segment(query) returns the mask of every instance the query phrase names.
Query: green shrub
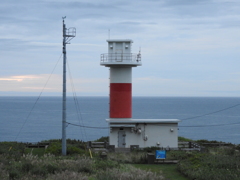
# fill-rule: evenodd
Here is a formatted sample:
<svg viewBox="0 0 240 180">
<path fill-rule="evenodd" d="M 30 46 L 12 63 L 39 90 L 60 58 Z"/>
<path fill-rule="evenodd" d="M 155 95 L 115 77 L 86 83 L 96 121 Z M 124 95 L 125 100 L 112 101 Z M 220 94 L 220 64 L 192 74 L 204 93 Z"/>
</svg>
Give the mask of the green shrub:
<svg viewBox="0 0 240 180">
<path fill-rule="evenodd" d="M 13 159 L 11 160 L 10 160 L 8 164 L 7 164 L 5 168 L 9 174 L 9 179 L 16 179 L 20 178 L 22 173 L 21 168 L 21 163 L 18 162 Z"/>
<path fill-rule="evenodd" d="M 80 154 L 78 155 L 82 154 L 86 154 L 85 150 L 78 148 L 74 146 L 70 146 L 72 147 L 68 147 L 67 150 L 67 154 L 71 155 L 76 154 Z"/>
<path fill-rule="evenodd" d="M 94 141 L 97 142 L 109 142 L 109 137 L 107 136 L 102 136 L 102 137 Z"/>
<path fill-rule="evenodd" d="M 229 156 L 229 148 L 219 148 L 216 150 L 221 152 L 213 153 L 202 153 L 198 152 L 192 153 L 187 156 L 183 157 L 178 164 L 178 168 L 180 171 L 191 179 L 198 179 L 209 180 L 207 179 L 216 180 L 229 180 L 227 179 L 235 180 L 240 179 L 240 173 L 238 168 L 240 165 L 240 156 L 233 156 L 231 152 Z"/>
<path fill-rule="evenodd" d="M 17 161 L 19 160 L 24 152 L 25 146 L 23 143 L 13 142 L 0 142 L 0 154 L 4 154 L 5 156 L 9 156 Z"/>
<path fill-rule="evenodd" d="M 31 169 L 30 173 L 34 175 L 39 175 L 45 177 L 46 177 L 46 176 L 48 173 L 47 169 L 45 167 L 41 166 L 35 166 Z"/>
<path fill-rule="evenodd" d="M 61 169 L 56 165 L 58 164 L 49 164 L 51 163 L 45 165 L 45 167 L 46 171 L 51 174 L 53 174 Z"/>
<path fill-rule="evenodd" d="M 141 170 L 133 167 L 134 166 L 129 165 L 123 166 L 120 168 L 115 168 L 98 171 L 96 177 L 97 180 L 113 180 L 111 179 L 118 180 L 139 180 L 162 180 L 164 179 L 162 175 L 158 174 L 148 171 Z"/>
<path fill-rule="evenodd" d="M 185 142 L 194 141 L 191 139 L 179 136 L 178 139 L 178 141 Z"/>
<path fill-rule="evenodd" d="M 21 170 L 24 172 L 28 172 L 33 168 L 33 164 L 29 161 L 23 161 L 22 164 Z"/>
<path fill-rule="evenodd" d="M 211 141 L 204 139 L 199 139 L 201 140 L 197 140 L 196 142 L 201 143 L 223 143 L 225 142 L 213 140 Z"/>
<path fill-rule="evenodd" d="M 92 173 L 94 171 L 94 167 L 93 163 L 94 163 L 90 158 L 80 157 L 78 160 L 77 158 L 75 162 L 76 170 L 77 172 Z"/>
<path fill-rule="evenodd" d="M 0 163 L 0 179 L 2 180 L 9 179 L 9 174 L 5 168 L 5 165 L 2 163 Z"/>
<path fill-rule="evenodd" d="M 48 153 L 56 155 L 61 155 L 62 149 L 61 143 L 59 142 L 54 142 L 50 144 L 46 150 L 45 153 Z"/>
<path fill-rule="evenodd" d="M 113 168 L 117 168 L 119 167 L 119 163 L 115 161 L 110 160 L 96 159 L 94 163 L 94 166 L 96 170 L 104 170 Z"/>
<path fill-rule="evenodd" d="M 83 174 L 78 172 L 71 171 L 65 170 L 67 171 L 58 172 L 54 174 L 48 176 L 47 179 L 48 180 L 88 180 L 87 176 Z"/>
<path fill-rule="evenodd" d="M 2 167 L 3 167 L 9 164 L 11 157 L 7 155 L 3 154 L 0 154 L 0 166 L 2 164 L 1 168 Z"/>
<path fill-rule="evenodd" d="M 92 173 L 93 171 L 93 162 L 94 164 L 93 160 L 89 159 L 90 158 L 82 157 L 78 156 L 73 159 L 66 159 L 58 160 L 57 163 L 58 165 L 61 169 L 61 171 L 65 171 L 68 170 L 68 171 L 83 172 Z"/>
<path fill-rule="evenodd" d="M 25 149 L 24 153 L 27 154 L 31 153 L 31 154 L 35 155 L 42 156 L 45 154 L 45 148 L 25 148 Z"/>
<path fill-rule="evenodd" d="M 21 171 L 15 168 L 11 168 L 9 171 L 9 179 L 12 180 L 19 179 L 21 176 Z"/>
<path fill-rule="evenodd" d="M 146 163 L 147 161 L 146 153 L 144 152 L 134 152 L 136 151 L 129 153 L 108 153 L 108 159 L 111 160 L 116 161 L 120 163 L 130 163 L 132 164 L 137 163 L 135 164 L 142 163 Z"/>
<path fill-rule="evenodd" d="M 197 153 L 195 152 L 178 151 L 167 151 L 166 158 L 170 160 L 180 160 L 185 159 L 191 156 L 193 156 L 191 155 Z"/>
<path fill-rule="evenodd" d="M 85 143 L 81 141 L 77 140 L 72 140 L 68 139 L 67 142 L 67 153 L 68 155 L 79 154 L 85 154 Z M 62 153 L 62 147 L 61 140 L 50 140 L 52 141 L 46 150 L 45 153 L 48 153 L 56 155 L 61 155 Z"/>
</svg>

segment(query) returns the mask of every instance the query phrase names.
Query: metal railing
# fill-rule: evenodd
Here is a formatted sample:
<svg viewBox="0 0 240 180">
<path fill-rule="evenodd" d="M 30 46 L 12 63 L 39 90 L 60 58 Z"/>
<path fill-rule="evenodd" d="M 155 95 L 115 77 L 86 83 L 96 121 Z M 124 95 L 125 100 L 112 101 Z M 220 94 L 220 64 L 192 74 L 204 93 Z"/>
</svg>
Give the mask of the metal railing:
<svg viewBox="0 0 240 180">
<path fill-rule="evenodd" d="M 138 54 L 132 53 L 104 53 L 106 54 L 101 54 L 101 63 L 108 62 L 126 62 L 139 63 L 140 65 L 141 61 L 141 55 L 139 52 Z"/>
<path fill-rule="evenodd" d="M 71 27 L 67 29 L 66 27 L 66 32 L 65 36 L 68 37 L 75 37 L 76 35 L 76 28 L 75 27 Z"/>
</svg>

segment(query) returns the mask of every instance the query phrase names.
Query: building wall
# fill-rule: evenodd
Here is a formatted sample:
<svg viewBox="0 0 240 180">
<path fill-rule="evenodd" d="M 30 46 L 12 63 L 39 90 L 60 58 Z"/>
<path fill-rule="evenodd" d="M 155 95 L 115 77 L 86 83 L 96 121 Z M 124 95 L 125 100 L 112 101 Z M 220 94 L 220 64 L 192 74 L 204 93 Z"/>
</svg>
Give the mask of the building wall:
<svg viewBox="0 0 240 180">
<path fill-rule="evenodd" d="M 125 143 L 126 143 L 125 147 L 128 148 L 132 145 L 139 145 L 139 147 L 149 147 L 153 146 L 164 147 L 169 147 L 174 148 L 178 147 L 178 125 L 179 124 L 176 123 L 172 124 L 149 124 L 143 125 L 145 124 L 140 124 L 136 127 L 141 129 L 141 133 L 136 132 L 132 132 L 130 127 L 126 127 L 122 130 L 118 127 L 113 127 L 109 137 L 110 141 L 110 145 L 115 145 L 115 147 L 119 147 L 118 144 L 118 132 L 120 131 L 125 131 L 126 136 L 125 137 Z"/>
<path fill-rule="evenodd" d="M 133 44 L 129 41 L 125 41 L 127 42 L 121 41 L 123 42 L 109 42 L 108 45 L 108 53 L 131 53 L 131 44 Z"/>
<path fill-rule="evenodd" d="M 132 77 L 132 68 L 130 67 L 110 67 L 110 110 L 109 117 L 112 118 L 131 118 L 132 116 L 132 83 L 131 85 Z"/>
<path fill-rule="evenodd" d="M 110 70 L 110 83 L 132 83 L 132 68 L 127 66 L 122 66 L 124 67 L 111 67 Z"/>
</svg>

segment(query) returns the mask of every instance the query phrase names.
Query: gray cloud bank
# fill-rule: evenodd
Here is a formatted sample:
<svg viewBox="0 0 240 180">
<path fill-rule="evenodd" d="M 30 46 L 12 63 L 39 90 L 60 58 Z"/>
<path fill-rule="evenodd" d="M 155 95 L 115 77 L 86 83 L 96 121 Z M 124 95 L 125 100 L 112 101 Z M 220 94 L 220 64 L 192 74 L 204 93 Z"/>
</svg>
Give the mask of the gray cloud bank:
<svg viewBox="0 0 240 180">
<path fill-rule="evenodd" d="M 33 75 L 37 75 L 50 74 L 61 54 L 62 38 L 62 16 L 67 16 L 66 23 L 68 27 L 76 27 L 77 35 L 67 47 L 69 64 L 79 95 L 108 95 L 108 69 L 99 66 L 100 54 L 107 52 L 108 29 L 112 39 L 133 39 L 133 52 L 138 52 L 141 46 L 143 66 L 133 69 L 133 95 L 156 96 L 240 96 L 240 90 L 239 52 L 240 42 L 239 26 L 240 16 L 240 2 L 233 0 L 201 0 L 197 1 L 187 0 L 113 1 L 76 1 L 67 1 L 45 0 L 34 1 L 30 0 L 12 1 L 2 0 L 0 6 L 0 15 L 1 19 L 0 28 L 0 49 L 1 59 L 0 64 L 2 68 L 0 79 L 0 84 L 10 88 L 0 88 L 0 94 L 5 95 L 11 91 L 17 95 L 21 92 L 37 92 L 37 88 L 25 88 L 29 87 L 39 87 L 44 79 L 31 81 L 27 78 L 20 81 L 9 81 L 6 86 L 6 80 L 18 76 L 28 77 Z M 62 64 L 60 62 L 53 78 L 60 78 Z M 19 82 L 25 84 L 20 86 Z M 35 81 L 36 86 L 32 85 Z"/>
</svg>

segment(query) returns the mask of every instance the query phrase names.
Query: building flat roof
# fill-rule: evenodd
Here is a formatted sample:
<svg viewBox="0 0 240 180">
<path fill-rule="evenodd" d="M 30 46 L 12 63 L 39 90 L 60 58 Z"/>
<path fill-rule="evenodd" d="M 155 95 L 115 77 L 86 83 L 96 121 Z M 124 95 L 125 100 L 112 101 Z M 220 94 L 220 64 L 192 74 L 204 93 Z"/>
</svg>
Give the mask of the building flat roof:
<svg viewBox="0 0 240 180">
<path fill-rule="evenodd" d="M 123 118 L 109 118 L 111 119 L 106 119 L 106 121 L 112 124 L 115 123 L 124 123 L 128 124 L 137 123 L 157 123 L 159 124 L 164 123 L 162 124 L 169 123 L 177 123 L 181 121 L 177 119 L 139 119 Z"/>
<path fill-rule="evenodd" d="M 130 66 L 135 67 L 140 66 L 143 64 L 140 62 L 133 62 L 135 61 L 124 62 L 120 61 L 122 62 L 100 62 L 100 65 L 108 67 L 117 66 Z"/>
<path fill-rule="evenodd" d="M 129 39 L 108 39 L 107 42 L 129 42 L 133 43 L 133 40 Z"/>
</svg>

